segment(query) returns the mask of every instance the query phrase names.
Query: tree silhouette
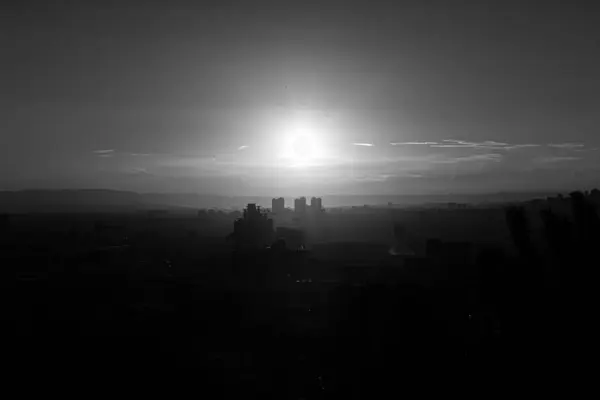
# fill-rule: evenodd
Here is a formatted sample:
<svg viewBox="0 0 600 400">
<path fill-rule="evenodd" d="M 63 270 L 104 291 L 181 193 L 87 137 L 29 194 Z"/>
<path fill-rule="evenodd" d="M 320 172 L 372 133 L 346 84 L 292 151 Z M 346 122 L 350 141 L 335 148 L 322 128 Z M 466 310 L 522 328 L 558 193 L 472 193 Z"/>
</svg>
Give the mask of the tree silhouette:
<svg viewBox="0 0 600 400">
<path fill-rule="evenodd" d="M 573 251 L 573 241 L 571 233 L 572 229 L 572 223 L 567 220 L 566 217 L 558 215 L 549 209 L 541 211 L 541 216 L 544 226 L 544 235 L 550 252 L 555 258 L 554 260 L 564 264 Z"/>
<path fill-rule="evenodd" d="M 544 224 L 544 234 L 550 253 L 553 257 L 552 262 L 561 267 L 561 272 L 566 274 L 572 271 L 576 265 L 585 265 L 597 258 L 596 246 L 600 243 L 600 219 L 594 205 L 590 203 L 591 195 L 586 197 L 583 192 L 572 192 L 569 199 L 563 199 L 571 202 L 572 218 L 561 216 L 550 210 L 541 210 L 541 217 Z"/>
<path fill-rule="evenodd" d="M 570 205 L 571 215 L 562 215 L 548 208 L 539 212 L 543 225 L 543 238 L 546 244 L 547 257 L 535 256 L 532 244 L 532 237 L 523 207 L 513 206 L 506 209 L 506 220 L 519 255 L 517 262 L 518 269 L 511 271 L 505 290 L 513 293 L 504 296 L 502 305 L 504 317 L 509 333 L 516 341 L 512 343 L 527 343 L 527 350 L 536 357 L 544 357 L 546 347 L 554 343 L 562 343 L 566 346 L 555 349 L 572 352 L 571 346 L 584 342 L 582 337 L 593 330 L 588 325 L 596 303 L 595 294 L 594 266 L 598 263 L 598 252 L 596 247 L 600 244 L 600 219 L 594 202 L 600 192 L 594 189 L 591 193 L 573 192 L 567 197 L 560 196 L 556 199 L 559 204 Z M 553 325 L 551 330 L 545 328 Z"/>
<path fill-rule="evenodd" d="M 534 249 L 531 241 L 528 222 L 524 207 L 520 206 L 509 206 L 505 212 L 506 220 L 514 243 L 521 256 L 528 258 L 532 257 L 534 254 Z"/>
<path fill-rule="evenodd" d="M 577 248 L 578 254 L 587 258 L 591 256 L 596 252 L 595 247 L 598 243 L 600 228 L 600 221 L 598 215 L 594 206 L 587 201 L 583 193 L 579 192 L 574 192 L 570 194 L 572 201 L 572 208 L 575 226 L 575 238 L 578 244 Z"/>
</svg>

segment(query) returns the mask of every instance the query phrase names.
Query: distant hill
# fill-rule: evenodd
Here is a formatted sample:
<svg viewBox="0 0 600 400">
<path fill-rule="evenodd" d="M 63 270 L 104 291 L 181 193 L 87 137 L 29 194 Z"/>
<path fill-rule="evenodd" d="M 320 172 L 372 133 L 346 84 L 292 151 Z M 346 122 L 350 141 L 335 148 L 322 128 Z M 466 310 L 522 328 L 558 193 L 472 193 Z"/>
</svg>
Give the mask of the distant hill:
<svg viewBox="0 0 600 400">
<path fill-rule="evenodd" d="M 72 190 L 34 190 L 12 191 L 0 191 L 0 213 L 21 213 L 38 212 L 51 213 L 88 212 L 129 212 L 153 209 L 166 209 L 173 211 L 195 210 L 201 208 L 240 208 L 248 203 L 247 199 L 235 199 L 222 196 L 203 195 L 192 193 L 188 194 L 168 193 L 145 193 L 100 189 L 74 189 Z"/>
<path fill-rule="evenodd" d="M 129 212 L 153 208 L 169 208 L 177 205 L 166 202 L 155 202 L 141 194 L 132 192 L 96 189 L 82 190 L 30 190 L 10 192 L 0 192 L 0 212 L 16 213 L 31 212 L 56 212 L 60 213 L 71 212 Z"/>
<path fill-rule="evenodd" d="M 271 197 L 252 197 L 248 196 L 232 197 L 187 193 L 143 193 L 98 189 L 83 189 L 81 190 L 28 190 L 8 192 L 0 192 L 0 213 L 33 212 L 119 212 L 161 208 L 217 208 L 238 209 L 243 207 L 248 203 L 256 203 L 269 208 L 271 204 Z M 556 193 L 506 193 L 471 195 L 423 195 L 373 196 L 328 195 L 322 196 L 324 207 L 333 207 L 368 204 L 373 205 L 384 205 L 390 202 L 397 205 L 411 205 L 431 203 L 456 202 L 472 203 L 514 201 L 523 201 L 535 198 L 543 198 Z M 294 199 L 286 198 L 286 206 L 291 207 Z M 306 194 L 309 202 L 311 194 Z"/>
<path fill-rule="evenodd" d="M 106 190 L 24 190 L 26 191 L 6 192 L 0 192 L 0 211 L 5 212 L 62 212 L 72 210 L 84 209 L 91 210 L 102 208 L 129 208 L 133 209 L 142 203 L 141 197 L 138 193 Z"/>
</svg>

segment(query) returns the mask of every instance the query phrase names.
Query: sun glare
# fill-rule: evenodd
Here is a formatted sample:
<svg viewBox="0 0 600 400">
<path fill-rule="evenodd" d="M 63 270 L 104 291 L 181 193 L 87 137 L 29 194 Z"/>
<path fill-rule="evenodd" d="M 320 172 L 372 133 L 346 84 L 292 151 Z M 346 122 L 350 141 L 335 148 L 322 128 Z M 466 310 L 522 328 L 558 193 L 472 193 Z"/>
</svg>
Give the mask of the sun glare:
<svg viewBox="0 0 600 400">
<path fill-rule="evenodd" d="M 293 167 L 306 167 L 317 164 L 322 159 L 327 156 L 325 142 L 315 127 L 311 127 L 306 121 L 295 121 L 295 124 L 287 129 L 283 134 L 283 139 L 281 145 L 281 149 L 279 153 L 279 158 L 286 166 Z"/>
</svg>

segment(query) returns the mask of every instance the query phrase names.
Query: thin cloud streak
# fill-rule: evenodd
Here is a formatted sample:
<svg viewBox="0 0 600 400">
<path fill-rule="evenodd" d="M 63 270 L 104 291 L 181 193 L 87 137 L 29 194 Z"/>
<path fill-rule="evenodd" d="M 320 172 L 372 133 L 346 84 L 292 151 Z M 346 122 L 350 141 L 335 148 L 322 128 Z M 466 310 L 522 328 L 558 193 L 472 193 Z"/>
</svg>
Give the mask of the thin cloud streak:
<svg viewBox="0 0 600 400">
<path fill-rule="evenodd" d="M 549 145 L 548 143 L 548 147 L 558 148 L 565 149 L 574 149 L 583 148 L 585 145 L 582 143 L 550 143 Z"/>
<path fill-rule="evenodd" d="M 504 157 L 500 154 L 492 153 L 490 154 L 480 154 L 468 156 L 449 158 L 440 158 L 436 160 L 430 161 L 436 164 L 452 164 L 464 162 L 486 161 L 493 162 L 500 162 Z"/>
<path fill-rule="evenodd" d="M 508 143 L 492 141 L 485 141 L 478 144 L 481 144 L 479 145 L 492 146 L 497 146 L 502 147 L 510 145 Z"/>
<path fill-rule="evenodd" d="M 439 143 L 435 142 L 391 142 L 390 145 L 395 146 L 414 145 L 436 145 Z"/>
<path fill-rule="evenodd" d="M 470 148 L 496 150 L 511 150 L 524 148 L 539 147 L 542 145 L 538 144 L 533 144 L 529 143 L 525 144 L 512 144 L 504 142 L 499 142 L 490 140 L 479 142 L 451 139 L 445 139 L 441 141 L 424 141 L 402 142 L 391 142 L 390 145 L 393 146 L 422 145 L 432 148 Z"/>
<path fill-rule="evenodd" d="M 373 147 L 376 145 L 369 143 L 352 143 L 352 145 L 356 146 Z"/>
<path fill-rule="evenodd" d="M 237 148 L 239 149 L 236 150 L 241 151 L 245 149 L 249 148 L 249 146 L 245 145 L 243 145 Z"/>
<path fill-rule="evenodd" d="M 113 153 L 116 151 L 113 149 L 102 149 L 98 150 L 94 150 L 93 153 L 96 154 L 108 154 Z"/>
<path fill-rule="evenodd" d="M 548 157 L 540 158 L 536 161 L 543 163 L 552 163 L 570 161 L 575 161 L 583 159 L 580 157 L 561 156 L 557 156 L 555 157 Z"/>
<path fill-rule="evenodd" d="M 503 158 L 504 157 L 500 154 L 492 153 L 494 154 L 484 154 L 468 156 L 464 157 L 460 157 L 455 160 L 460 161 L 487 161 L 500 162 Z"/>
<path fill-rule="evenodd" d="M 477 142 L 458 140 L 450 139 L 452 140 L 443 140 L 444 143 L 439 145 L 433 146 L 431 147 L 469 147 L 473 148 L 494 149 L 505 149 L 510 144 L 503 142 L 489 141 Z"/>
<path fill-rule="evenodd" d="M 479 143 L 460 140 L 448 139 L 450 140 L 443 140 L 443 145 L 451 145 L 467 147 L 476 147 Z"/>
<path fill-rule="evenodd" d="M 454 144 L 435 144 L 437 145 L 432 145 L 429 147 L 440 148 L 470 148 L 477 147 L 472 145 Z"/>
<path fill-rule="evenodd" d="M 514 144 L 516 145 L 512 145 L 505 147 L 506 150 L 510 150 L 517 149 L 526 148 L 541 147 L 541 145 L 539 144 Z"/>
<path fill-rule="evenodd" d="M 150 175 L 149 171 L 145 168 L 133 168 L 129 170 L 129 173 L 134 174 Z"/>
</svg>

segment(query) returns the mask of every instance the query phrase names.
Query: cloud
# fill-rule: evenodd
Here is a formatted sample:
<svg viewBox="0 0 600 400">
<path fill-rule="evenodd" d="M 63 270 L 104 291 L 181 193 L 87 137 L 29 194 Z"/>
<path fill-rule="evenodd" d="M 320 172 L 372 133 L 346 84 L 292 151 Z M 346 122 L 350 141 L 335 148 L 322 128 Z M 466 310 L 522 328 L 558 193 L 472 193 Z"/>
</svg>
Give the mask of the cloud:
<svg viewBox="0 0 600 400">
<path fill-rule="evenodd" d="M 245 145 L 241 145 L 243 146 L 238 147 L 238 151 L 241 151 L 248 148 L 250 146 Z"/>
<path fill-rule="evenodd" d="M 503 155 L 495 153 L 491 153 L 489 154 L 479 154 L 467 156 L 459 157 L 442 157 L 436 160 L 433 160 L 434 163 L 446 164 L 450 164 L 462 162 L 486 161 L 495 162 L 499 162 L 503 159 Z"/>
<path fill-rule="evenodd" d="M 395 146 L 414 145 L 436 145 L 439 143 L 435 142 L 391 142 L 390 145 Z"/>
<path fill-rule="evenodd" d="M 115 152 L 115 150 L 113 149 L 101 149 L 99 150 L 94 150 L 92 153 L 100 155 L 105 154 L 111 154 Z"/>
<path fill-rule="evenodd" d="M 467 147 L 480 149 L 501 150 L 510 150 L 526 148 L 538 147 L 542 146 L 539 144 L 533 144 L 529 143 L 525 144 L 513 144 L 504 142 L 500 142 L 488 140 L 489 141 L 476 142 L 460 140 L 443 140 L 444 144 L 437 146 L 431 146 L 434 147 Z"/>
<path fill-rule="evenodd" d="M 138 157 L 144 157 L 151 156 L 154 154 L 146 153 L 130 153 L 131 156 Z"/>
<path fill-rule="evenodd" d="M 360 175 L 352 177 L 351 179 L 355 181 L 362 182 L 383 182 L 392 177 L 395 177 L 395 175 L 385 174 L 370 174 L 368 175 Z"/>
<path fill-rule="evenodd" d="M 598 151 L 598 148 L 575 148 L 571 150 L 574 152 L 591 152 Z"/>
<path fill-rule="evenodd" d="M 369 143 L 352 143 L 352 145 L 356 146 L 373 147 L 376 145 Z"/>
<path fill-rule="evenodd" d="M 581 160 L 582 158 L 581 157 L 561 156 L 549 156 L 551 157 L 546 157 L 538 158 L 537 161 L 541 163 L 553 163 L 557 162 L 574 161 Z"/>
<path fill-rule="evenodd" d="M 533 147 L 538 147 L 542 145 L 538 144 L 512 144 L 504 142 L 500 142 L 491 140 L 477 142 L 473 141 L 450 139 L 445 139 L 441 141 L 425 141 L 403 142 L 391 142 L 390 145 L 394 146 L 417 145 L 425 145 L 434 148 L 471 148 L 478 149 L 501 150 L 510 150 Z"/>
<path fill-rule="evenodd" d="M 464 148 L 466 147 L 471 148 L 476 147 L 472 145 L 454 144 L 435 144 L 437 145 L 433 145 L 430 147 L 441 148 Z"/>
<path fill-rule="evenodd" d="M 510 145 L 505 147 L 504 149 L 509 150 L 525 148 L 539 147 L 542 145 L 538 144 L 513 144 L 515 145 Z"/>
<path fill-rule="evenodd" d="M 443 140 L 442 143 L 436 145 L 432 145 L 432 147 L 463 148 L 473 148 L 494 149 L 492 150 L 501 149 L 505 149 L 511 145 L 507 143 L 503 142 L 492 141 L 488 140 L 489 141 L 475 142 L 471 141 L 448 139 L 450 140 Z"/>
<path fill-rule="evenodd" d="M 128 172 L 132 174 L 139 174 L 150 175 L 149 171 L 145 168 L 131 168 Z"/>
<path fill-rule="evenodd" d="M 468 141 L 460 140 L 448 139 L 450 140 L 444 140 L 442 141 L 443 143 L 435 146 L 457 147 L 477 147 L 477 143 Z"/>
<path fill-rule="evenodd" d="M 462 157 L 458 157 L 456 160 L 460 162 L 467 161 L 487 161 L 500 162 L 503 158 L 504 157 L 500 154 L 494 153 L 490 154 L 482 154 Z"/>
<path fill-rule="evenodd" d="M 558 148 L 565 149 L 576 149 L 583 148 L 585 145 L 582 143 L 550 143 L 552 144 L 548 144 L 548 147 Z"/>
<path fill-rule="evenodd" d="M 480 145 L 493 146 L 500 147 L 506 146 L 510 145 L 508 143 L 492 141 L 485 141 L 477 144 Z"/>
<path fill-rule="evenodd" d="M 169 175 L 180 176 L 192 176 L 206 174 L 223 174 L 227 171 L 223 169 L 231 167 L 225 162 L 217 162 L 215 155 L 199 155 L 195 156 L 173 155 L 158 158 L 155 167 L 161 169 L 159 170 Z"/>
</svg>

